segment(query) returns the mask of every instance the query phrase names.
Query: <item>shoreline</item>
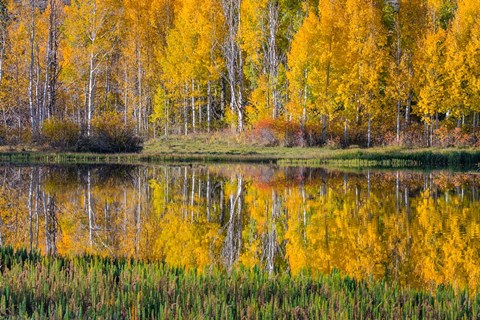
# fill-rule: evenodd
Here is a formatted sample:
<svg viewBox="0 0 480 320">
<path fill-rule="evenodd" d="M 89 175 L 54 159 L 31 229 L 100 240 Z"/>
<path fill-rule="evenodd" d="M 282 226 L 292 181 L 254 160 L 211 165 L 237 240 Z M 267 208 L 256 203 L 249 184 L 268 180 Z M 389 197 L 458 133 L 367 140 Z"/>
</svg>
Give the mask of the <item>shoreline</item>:
<svg viewBox="0 0 480 320">
<path fill-rule="evenodd" d="M 0 150 L 0 163 L 23 164 L 29 163 L 46 164 L 136 164 L 136 165 L 174 162 L 187 163 L 243 163 L 274 164 L 286 166 L 325 166 L 348 167 L 371 167 L 390 168 L 427 167 L 441 168 L 449 167 L 478 168 L 480 163 L 480 149 L 459 149 L 455 148 L 447 149 L 413 149 L 385 147 L 366 149 L 290 148 L 280 147 L 260 147 L 237 145 L 231 145 L 229 149 L 219 150 L 215 149 L 215 145 L 203 145 L 201 150 L 194 149 L 190 146 L 186 146 L 182 149 L 165 146 L 158 150 L 148 147 L 142 153 L 134 154 L 100 154 L 54 151 L 24 150 Z"/>
</svg>

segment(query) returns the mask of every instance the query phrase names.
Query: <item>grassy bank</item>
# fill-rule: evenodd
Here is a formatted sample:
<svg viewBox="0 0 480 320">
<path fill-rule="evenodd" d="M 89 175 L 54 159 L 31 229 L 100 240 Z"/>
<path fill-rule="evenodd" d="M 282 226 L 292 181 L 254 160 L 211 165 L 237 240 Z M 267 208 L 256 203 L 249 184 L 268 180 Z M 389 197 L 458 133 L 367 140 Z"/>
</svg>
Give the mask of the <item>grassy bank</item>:
<svg viewBox="0 0 480 320">
<path fill-rule="evenodd" d="M 247 145 L 241 142 L 216 136 L 197 135 L 192 137 L 174 136 L 167 139 L 152 140 L 147 142 L 142 153 L 138 154 L 87 154 L 56 152 L 25 147 L 13 149 L 9 148 L 0 149 L 0 161 L 4 163 L 116 163 L 131 164 L 173 162 L 238 162 L 277 163 L 282 165 L 311 166 L 326 165 L 348 167 L 463 167 L 472 168 L 477 167 L 480 162 L 480 149 L 410 149 L 398 147 L 380 147 L 368 149 L 353 148 L 347 149 L 284 147 L 268 147 Z"/>
<path fill-rule="evenodd" d="M 258 270 L 239 270 L 232 273 L 209 271 L 203 273 L 168 267 L 161 263 L 106 259 L 94 257 L 72 258 L 52 258 L 6 248 L 0 248 L 0 317 L 69 318 L 102 318 L 106 319 L 137 318 L 258 319 L 310 319 L 317 318 L 344 319 L 348 318 L 405 319 L 425 318 L 434 319 L 477 319 L 480 315 L 480 294 L 470 294 L 466 291 L 458 292 L 442 287 L 432 293 L 403 289 L 380 282 L 354 280 L 336 273 L 324 276 L 312 276 L 304 275 L 292 277 L 287 274 L 270 276 Z"/>
</svg>

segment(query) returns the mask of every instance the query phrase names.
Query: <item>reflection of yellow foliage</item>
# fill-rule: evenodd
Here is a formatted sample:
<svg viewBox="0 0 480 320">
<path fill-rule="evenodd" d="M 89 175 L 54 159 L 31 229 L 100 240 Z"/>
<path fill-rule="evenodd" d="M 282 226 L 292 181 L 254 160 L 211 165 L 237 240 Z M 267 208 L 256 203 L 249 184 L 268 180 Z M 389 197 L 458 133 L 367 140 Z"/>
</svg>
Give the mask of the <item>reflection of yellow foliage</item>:
<svg viewBox="0 0 480 320">
<path fill-rule="evenodd" d="M 258 182 L 244 175 L 242 196 L 237 200 L 242 208 L 240 214 L 234 209 L 235 230 L 233 236 L 239 238 L 234 264 L 250 268 L 267 265 L 268 259 L 275 260 L 275 267 L 289 269 L 293 275 L 307 269 L 316 272 L 330 273 L 334 268 L 362 280 L 369 277 L 394 279 L 404 286 L 423 287 L 450 284 L 458 288 L 476 288 L 480 283 L 480 207 L 465 190 L 444 192 L 437 188 L 425 188 L 423 175 L 402 178 L 404 185 L 408 185 L 408 205 L 405 201 L 405 190 L 396 191 L 395 175 L 383 174 L 373 175 L 369 195 L 366 178 L 361 175 L 352 175 L 345 179 L 343 174 L 328 174 L 319 179 L 315 177 L 295 184 L 284 184 L 285 176 L 272 175 L 272 179 Z M 210 186 L 216 185 L 216 191 L 211 193 L 210 210 L 207 210 L 205 170 L 183 168 L 177 171 L 158 171 L 149 181 L 145 178 L 141 185 L 120 185 L 113 183 L 91 184 L 92 222 L 87 213 L 88 188 L 81 185 L 55 186 L 55 179 L 48 180 L 48 190 L 55 193 L 59 210 L 57 214 L 59 229 L 57 245 L 58 253 L 65 255 L 89 254 L 124 256 L 161 260 L 170 265 L 201 269 L 220 264 L 230 213 L 230 201 L 238 196 L 239 175 L 235 175 L 209 172 Z M 0 232 L 5 244 L 29 248 L 30 242 L 44 252 L 46 239 L 43 206 L 39 206 L 39 216 L 29 216 L 28 183 L 25 190 L 16 192 L 0 187 Z M 441 177 L 442 181 L 449 182 L 448 174 Z M 241 172 L 241 167 L 235 167 L 235 174 Z M 144 191 L 148 185 L 149 198 Z M 254 172 L 253 176 L 258 177 L 260 172 Z M 466 178 L 465 183 L 474 183 Z M 452 184 L 442 182 L 446 187 Z"/>
<path fill-rule="evenodd" d="M 210 251 L 210 246 L 219 236 L 214 224 L 202 223 L 198 222 L 192 223 L 183 219 L 175 214 L 167 214 L 164 218 L 160 220 L 160 229 L 153 240 L 152 251 L 152 256 L 163 260 L 168 264 L 174 266 L 180 266 L 188 268 L 198 268 L 202 269 L 213 264 Z"/>
</svg>

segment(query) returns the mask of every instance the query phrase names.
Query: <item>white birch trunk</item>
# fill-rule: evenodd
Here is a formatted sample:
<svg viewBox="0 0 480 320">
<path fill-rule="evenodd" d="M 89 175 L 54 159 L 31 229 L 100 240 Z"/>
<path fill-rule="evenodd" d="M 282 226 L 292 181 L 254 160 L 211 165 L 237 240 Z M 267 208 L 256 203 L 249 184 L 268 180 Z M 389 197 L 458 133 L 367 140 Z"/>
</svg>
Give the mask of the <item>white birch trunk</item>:
<svg viewBox="0 0 480 320">
<path fill-rule="evenodd" d="M 211 102 L 212 98 L 211 93 L 211 84 L 209 80 L 208 85 L 208 93 L 207 110 L 207 132 L 210 133 L 211 119 Z"/>
<path fill-rule="evenodd" d="M 89 65 L 89 70 L 87 98 L 87 135 L 91 137 L 91 123 L 93 115 L 94 109 L 94 101 L 95 79 L 95 58 L 93 53 L 90 54 Z"/>
<path fill-rule="evenodd" d="M 195 97 L 195 84 L 194 80 L 192 80 L 191 95 L 191 99 L 192 117 L 192 131 L 195 135 L 196 131 L 196 115 L 195 104 L 196 106 Z"/>
<path fill-rule="evenodd" d="M 30 42 L 30 46 L 29 69 L 29 82 L 28 89 L 29 111 L 32 137 L 36 132 L 36 118 L 34 102 L 34 80 L 35 50 L 35 26 L 36 28 L 35 19 L 35 5 L 33 0 L 30 0 L 31 11 L 30 34 L 29 40 Z"/>
</svg>

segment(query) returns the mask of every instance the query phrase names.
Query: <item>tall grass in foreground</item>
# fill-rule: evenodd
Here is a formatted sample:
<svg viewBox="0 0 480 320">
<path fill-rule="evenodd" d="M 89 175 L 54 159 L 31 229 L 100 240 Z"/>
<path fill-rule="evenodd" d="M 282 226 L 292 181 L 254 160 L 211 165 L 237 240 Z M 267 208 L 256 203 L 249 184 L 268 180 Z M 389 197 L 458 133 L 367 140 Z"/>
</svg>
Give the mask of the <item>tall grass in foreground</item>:
<svg viewBox="0 0 480 320">
<path fill-rule="evenodd" d="M 47 257 L 21 250 L 16 252 L 10 248 L 0 248 L 0 317 L 41 318 L 91 318 L 114 319 L 130 318 L 239 319 L 343 319 L 361 318 L 394 319 L 402 318 L 415 319 L 425 318 L 440 319 L 477 319 L 480 315 L 480 294 L 470 294 L 466 291 L 455 293 L 452 289 L 441 287 L 434 294 L 395 287 L 382 282 L 358 281 L 342 276 L 336 272 L 330 275 L 318 276 L 301 275 L 293 277 L 283 274 L 272 277 L 259 270 L 236 270 L 230 274 L 220 271 L 199 272 L 169 267 L 162 263 L 137 261 L 126 259 L 108 259 L 89 256 L 75 258 Z"/>
</svg>

